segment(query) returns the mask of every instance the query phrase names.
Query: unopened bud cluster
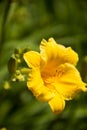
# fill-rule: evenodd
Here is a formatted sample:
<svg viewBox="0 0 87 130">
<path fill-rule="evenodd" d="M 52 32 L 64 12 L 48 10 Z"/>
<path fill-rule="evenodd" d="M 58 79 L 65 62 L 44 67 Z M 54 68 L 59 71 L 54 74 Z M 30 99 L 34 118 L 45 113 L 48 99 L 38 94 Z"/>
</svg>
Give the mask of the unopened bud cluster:
<svg viewBox="0 0 87 130">
<path fill-rule="evenodd" d="M 29 73 L 29 68 L 27 68 L 25 63 L 23 59 L 23 54 L 28 51 L 30 50 L 28 49 L 22 49 L 24 50 L 20 49 L 15 49 L 14 52 L 9 60 L 8 65 L 8 69 L 10 74 L 11 80 L 12 81 L 24 81 L 25 79 L 25 74 Z"/>
</svg>

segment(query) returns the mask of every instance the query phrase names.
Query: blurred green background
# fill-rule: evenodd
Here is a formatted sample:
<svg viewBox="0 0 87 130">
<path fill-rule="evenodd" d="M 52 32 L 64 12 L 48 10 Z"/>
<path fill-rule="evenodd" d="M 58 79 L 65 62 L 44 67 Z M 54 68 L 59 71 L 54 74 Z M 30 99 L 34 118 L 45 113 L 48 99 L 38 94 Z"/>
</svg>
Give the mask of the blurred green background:
<svg viewBox="0 0 87 130">
<path fill-rule="evenodd" d="M 19 48 L 23 49 L 28 47 L 33 50 L 39 51 L 40 42 L 43 38 L 47 39 L 53 36 L 57 42 L 62 44 L 66 46 L 71 46 L 79 55 L 80 60 L 77 67 L 81 74 L 83 81 L 87 82 L 87 0 L 0 0 L 0 129 L 4 127 L 8 130 L 87 130 L 87 93 L 81 93 L 73 100 L 66 103 L 66 108 L 62 113 L 58 115 L 54 115 L 51 111 L 47 103 L 42 103 L 36 100 L 32 93 L 27 89 L 26 82 L 10 82 L 10 89 L 5 89 L 5 85 L 9 86 L 9 82 L 6 82 L 11 79 L 9 79 L 9 73 L 7 67 L 8 61 L 13 53 L 15 48 Z"/>
</svg>

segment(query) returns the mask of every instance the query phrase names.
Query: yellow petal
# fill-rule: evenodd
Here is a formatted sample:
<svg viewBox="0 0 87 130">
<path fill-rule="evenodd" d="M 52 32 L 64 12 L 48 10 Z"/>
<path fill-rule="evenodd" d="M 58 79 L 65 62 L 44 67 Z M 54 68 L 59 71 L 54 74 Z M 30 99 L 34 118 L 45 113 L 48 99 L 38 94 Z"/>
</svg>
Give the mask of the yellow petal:
<svg viewBox="0 0 87 130">
<path fill-rule="evenodd" d="M 80 74 L 76 68 L 72 65 L 67 63 L 66 63 L 62 65 L 61 65 L 60 69 L 61 68 L 57 75 L 58 76 L 56 81 L 55 86 L 56 90 L 65 98 L 63 99 L 69 100 L 73 98 L 78 92 L 83 91 L 87 91 L 86 85 L 81 79 Z"/>
<path fill-rule="evenodd" d="M 37 99 L 41 101 L 49 101 L 54 95 L 54 93 L 48 88 L 44 86 L 44 83 L 41 77 L 40 70 L 36 68 L 30 70 L 32 71 L 30 72 L 27 84 L 28 87 L 32 92 Z"/>
<path fill-rule="evenodd" d="M 41 77 L 40 66 L 40 60 L 41 62 L 40 56 L 38 52 L 31 51 L 24 54 L 24 59 L 29 67 L 31 67 L 31 71 L 30 71 L 28 80 L 27 85 L 28 87 L 32 92 L 37 99 L 41 101 L 47 101 L 51 99 L 54 95 L 53 92 L 50 91 L 50 89 L 44 86 L 44 83 Z"/>
<path fill-rule="evenodd" d="M 71 47 L 67 47 L 66 49 L 65 58 L 64 57 L 65 62 L 71 63 L 72 64 L 76 66 L 77 63 L 79 59 L 78 55 L 74 50 L 73 51 Z"/>
<path fill-rule="evenodd" d="M 54 67 L 59 65 L 60 63 L 61 65 L 62 59 L 61 58 L 63 54 L 62 52 L 64 52 L 65 48 L 64 46 L 56 44 L 56 43 L 53 38 L 49 39 L 48 43 L 44 38 L 41 42 L 40 48 L 41 52 L 40 52 L 42 60 L 44 61 L 48 68 L 45 68 L 48 69 L 49 68 L 50 69 Z"/>
<path fill-rule="evenodd" d="M 55 97 L 54 97 L 48 102 L 52 110 L 55 114 L 58 114 L 62 112 L 65 106 L 65 102 L 62 96 L 60 95 L 56 92 L 55 95 Z"/>
<path fill-rule="evenodd" d="M 40 54 L 38 52 L 32 51 L 31 51 L 24 53 L 24 57 L 23 55 L 25 62 L 26 60 L 27 65 L 32 68 L 33 67 L 40 67 Z"/>
<path fill-rule="evenodd" d="M 76 64 L 78 60 L 78 56 L 76 52 L 69 47 L 67 48 L 66 49 L 63 45 L 57 44 L 53 38 L 50 38 L 48 41 L 47 43 L 47 41 L 43 39 L 41 42 L 40 48 L 41 52 L 41 57 L 44 62 L 46 66 L 45 69 L 51 69 L 58 66 L 58 65 L 62 64 L 66 62 L 70 63 L 74 65 L 76 65 Z"/>
</svg>

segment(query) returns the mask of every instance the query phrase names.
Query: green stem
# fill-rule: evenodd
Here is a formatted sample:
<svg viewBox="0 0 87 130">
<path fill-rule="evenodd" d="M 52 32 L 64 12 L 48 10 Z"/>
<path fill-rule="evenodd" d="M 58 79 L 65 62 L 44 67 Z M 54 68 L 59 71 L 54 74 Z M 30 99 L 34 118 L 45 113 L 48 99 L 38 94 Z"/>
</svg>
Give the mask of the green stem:
<svg viewBox="0 0 87 130">
<path fill-rule="evenodd" d="M 5 35 L 6 23 L 8 16 L 11 3 L 11 0 L 8 0 L 6 3 L 5 11 L 4 14 L 2 24 L 1 34 L 0 47 L 0 53 L 1 53 L 3 45 L 4 45 L 5 39 Z"/>
</svg>

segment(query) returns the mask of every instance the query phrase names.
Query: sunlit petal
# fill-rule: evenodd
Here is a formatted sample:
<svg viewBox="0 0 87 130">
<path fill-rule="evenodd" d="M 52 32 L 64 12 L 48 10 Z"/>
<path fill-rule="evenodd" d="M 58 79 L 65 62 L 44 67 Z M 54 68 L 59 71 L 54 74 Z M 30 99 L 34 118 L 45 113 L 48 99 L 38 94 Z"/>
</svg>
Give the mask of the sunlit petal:
<svg viewBox="0 0 87 130">
<path fill-rule="evenodd" d="M 52 110 L 55 114 L 58 114 L 62 112 L 65 106 L 65 102 L 62 96 L 56 92 L 55 95 L 55 97 L 53 98 L 48 102 Z"/>
<path fill-rule="evenodd" d="M 50 38 L 48 41 L 48 43 L 44 38 L 41 42 L 40 49 L 41 52 L 40 52 L 42 60 L 44 61 L 46 65 L 46 69 L 49 69 L 47 68 L 52 69 L 54 67 L 59 66 L 57 65 L 61 64 L 62 60 L 61 57 L 62 57 L 65 50 L 65 47 L 61 45 L 57 44 L 53 38 Z"/>
<path fill-rule="evenodd" d="M 24 59 L 29 67 L 40 67 L 40 54 L 38 52 L 32 51 L 28 51 L 30 52 L 26 52 L 24 55 Z"/>
<path fill-rule="evenodd" d="M 67 47 L 66 50 L 65 56 L 64 57 L 64 61 L 71 64 L 76 65 L 77 65 L 77 63 L 79 59 L 78 55 L 71 47 Z"/>
<path fill-rule="evenodd" d="M 40 48 L 41 52 L 41 56 L 43 60 L 46 64 L 46 69 L 51 68 L 52 70 L 52 68 L 57 66 L 66 62 L 70 63 L 74 65 L 76 65 L 78 60 L 78 56 L 76 52 L 73 50 L 71 50 L 73 49 L 69 47 L 67 48 L 62 45 L 58 44 L 57 44 L 53 38 L 50 38 L 48 41 L 48 43 L 44 38 L 41 42 Z"/>
<path fill-rule="evenodd" d="M 70 64 L 66 63 L 60 66 L 62 67 L 59 68 L 62 68 L 58 70 L 60 70 L 57 75 L 58 76 L 56 82 L 55 86 L 57 91 L 62 95 L 63 95 L 64 99 L 70 100 L 71 99 L 79 92 L 82 91 L 87 91 L 86 84 L 83 82 L 82 82 L 80 74 L 76 68 L 72 65 Z"/>
<path fill-rule="evenodd" d="M 40 74 L 40 70 L 36 68 L 32 69 L 31 70 L 31 71 L 29 75 L 27 85 L 28 87 L 32 92 L 37 99 L 41 101 L 49 101 L 54 95 L 54 93 L 48 88 L 44 86 L 44 83 L 42 79 Z"/>
</svg>

